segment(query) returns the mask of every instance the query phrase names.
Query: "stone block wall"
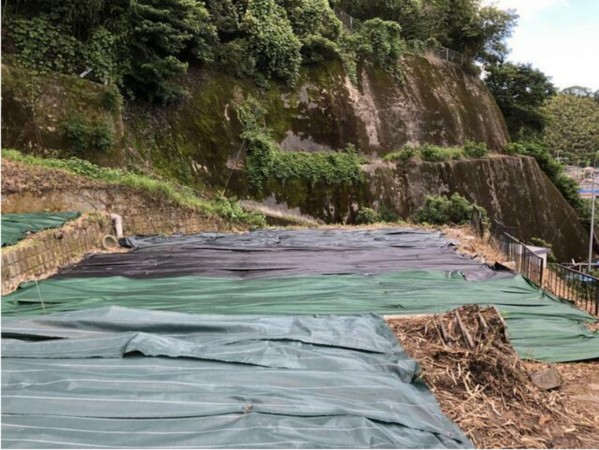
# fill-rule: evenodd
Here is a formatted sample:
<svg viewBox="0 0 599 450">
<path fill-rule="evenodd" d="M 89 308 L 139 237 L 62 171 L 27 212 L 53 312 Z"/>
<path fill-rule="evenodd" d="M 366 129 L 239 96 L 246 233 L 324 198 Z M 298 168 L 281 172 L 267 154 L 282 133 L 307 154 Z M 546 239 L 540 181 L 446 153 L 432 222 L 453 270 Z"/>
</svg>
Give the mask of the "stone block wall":
<svg viewBox="0 0 599 450">
<path fill-rule="evenodd" d="M 15 245 L 2 248 L 1 253 L 1 288 L 3 295 L 17 288 L 19 283 L 48 276 L 61 267 L 78 261 L 89 252 L 101 249 L 103 237 L 108 234 L 113 234 L 112 223 L 109 216 L 97 214 L 87 214 L 72 222 L 67 222 L 62 228 L 45 230 L 27 237 Z"/>
</svg>

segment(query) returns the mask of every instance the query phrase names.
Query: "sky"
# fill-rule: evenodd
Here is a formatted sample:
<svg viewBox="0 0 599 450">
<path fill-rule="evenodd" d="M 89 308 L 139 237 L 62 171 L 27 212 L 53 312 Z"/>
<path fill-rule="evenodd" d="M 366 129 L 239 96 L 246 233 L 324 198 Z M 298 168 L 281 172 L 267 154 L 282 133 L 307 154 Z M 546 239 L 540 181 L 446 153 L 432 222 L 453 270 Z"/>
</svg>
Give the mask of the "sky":
<svg viewBox="0 0 599 450">
<path fill-rule="evenodd" d="M 518 24 L 512 36 L 507 42 L 511 52 L 508 57 L 509 61 L 517 63 L 529 63 L 546 74 L 557 87 L 561 89 L 575 85 L 589 87 L 594 91 L 599 89 L 599 0 L 485 0 L 483 4 L 494 4 L 502 9 L 515 9 L 519 15 Z"/>
</svg>

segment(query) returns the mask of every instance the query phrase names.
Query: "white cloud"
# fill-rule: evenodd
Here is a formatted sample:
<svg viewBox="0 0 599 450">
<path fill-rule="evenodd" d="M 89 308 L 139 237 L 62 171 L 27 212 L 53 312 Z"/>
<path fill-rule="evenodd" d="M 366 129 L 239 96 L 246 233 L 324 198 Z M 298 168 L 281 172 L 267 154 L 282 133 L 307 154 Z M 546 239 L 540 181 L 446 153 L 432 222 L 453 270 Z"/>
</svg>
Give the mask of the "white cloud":
<svg viewBox="0 0 599 450">
<path fill-rule="evenodd" d="M 556 7 L 563 7 L 568 6 L 568 0 L 483 0 L 483 4 L 488 5 L 494 5 L 502 9 L 515 9 L 520 17 L 520 20 L 527 20 L 533 17 L 540 12 L 544 10 Z"/>
</svg>

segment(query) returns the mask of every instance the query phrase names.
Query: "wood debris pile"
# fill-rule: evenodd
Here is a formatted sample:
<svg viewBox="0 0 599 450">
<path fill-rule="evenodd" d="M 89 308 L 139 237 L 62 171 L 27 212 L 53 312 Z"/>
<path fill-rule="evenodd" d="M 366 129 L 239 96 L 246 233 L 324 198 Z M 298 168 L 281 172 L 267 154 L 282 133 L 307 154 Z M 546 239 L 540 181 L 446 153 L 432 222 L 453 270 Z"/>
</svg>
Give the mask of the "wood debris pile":
<svg viewBox="0 0 599 450">
<path fill-rule="evenodd" d="M 494 308 L 481 309 L 475 305 L 468 305 L 443 315 L 403 319 L 392 319 L 388 322 L 409 354 L 419 362 L 424 380 L 434 393 L 446 414 L 453 419 L 479 448 L 546 448 L 550 447 L 587 448 L 596 442 L 597 424 L 593 417 L 568 409 L 565 395 L 558 389 L 547 391 L 541 390 L 531 382 L 529 373 L 507 340 L 504 321 Z"/>
</svg>

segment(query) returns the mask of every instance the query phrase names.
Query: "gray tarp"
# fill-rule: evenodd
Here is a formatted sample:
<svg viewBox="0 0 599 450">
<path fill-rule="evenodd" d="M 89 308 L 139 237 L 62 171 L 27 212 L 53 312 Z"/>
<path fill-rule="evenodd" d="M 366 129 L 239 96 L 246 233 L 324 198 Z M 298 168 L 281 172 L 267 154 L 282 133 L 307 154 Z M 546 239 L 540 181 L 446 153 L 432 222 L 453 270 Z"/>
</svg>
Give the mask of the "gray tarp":
<svg viewBox="0 0 599 450">
<path fill-rule="evenodd" d="M 417 365 L 406 356 L 391 331 L 379 316 L 300 316 L 290 317 L 226 316 L 203 316 L 112 307 L 32 318 L 7 318 L 3 319 L 2 410 L 2 447 L 85 447 L 200 448 L 204 447 L 413 448 L 452 448 L 472 446 L 463 433 L 442 414 L 432 394 L 416 376 Z"/>
<path fill-rule="evenodd" d="M 455 252 L 452 246 L 441 233 L 408 229 L 383 229 L 379 230 L 306 230 L 297 231 L 279 230 L 258 231 L 245 234 L 225 234 L 207 233 L 189 236 L 162 238 L 126 239 L 136 250 L 127 254 L 109 254 L 93 255 L 84 261 L 61 272 L 57 277 L 100 277 L 117 275 L 141 279 L 193 275 L 238 278 L 277 277 L 305 274 L 374 274 L 404 270 L 431 269 L 463 272 L 468 279 L 499 277 L 506 274 L 493 271 L 484 265 Z"/>
</svg>

